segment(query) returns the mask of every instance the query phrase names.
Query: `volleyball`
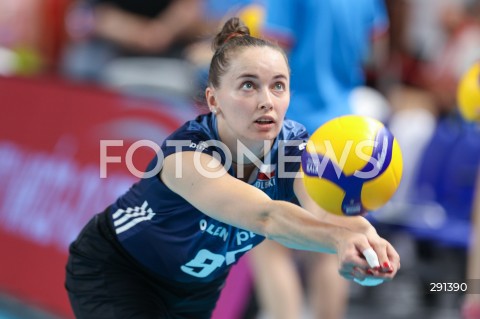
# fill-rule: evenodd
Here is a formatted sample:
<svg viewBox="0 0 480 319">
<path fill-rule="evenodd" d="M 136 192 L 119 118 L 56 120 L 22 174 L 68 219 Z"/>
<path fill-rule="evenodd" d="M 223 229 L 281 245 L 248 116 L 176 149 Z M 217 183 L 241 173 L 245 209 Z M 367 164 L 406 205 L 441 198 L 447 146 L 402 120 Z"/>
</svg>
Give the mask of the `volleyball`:
<svg viewBox="0 0 480 319">
<path fill-rule="evenodd" d="M 385 205 L 395 193 L 401 181 L 403 166 L 403 160 L 399 144 L 389 130 L 379 121 L 366 116 L 354 115 L 345 115 L 331 120 L 319 127 L 310 137 L 301 158 L 301 166 L 303 173 L 303 182 L 310 197 L 321 207 L 330 213 L 349 216 L 364 215 Z"/>
<path fill-rule="evenodd" d="M 457 101 L 460 112 L 464 119 L 471 122 L 480 122 L 480 61 L 478 61 L 464 73 L 459 83 L 457 93 Z"/>
</svg>

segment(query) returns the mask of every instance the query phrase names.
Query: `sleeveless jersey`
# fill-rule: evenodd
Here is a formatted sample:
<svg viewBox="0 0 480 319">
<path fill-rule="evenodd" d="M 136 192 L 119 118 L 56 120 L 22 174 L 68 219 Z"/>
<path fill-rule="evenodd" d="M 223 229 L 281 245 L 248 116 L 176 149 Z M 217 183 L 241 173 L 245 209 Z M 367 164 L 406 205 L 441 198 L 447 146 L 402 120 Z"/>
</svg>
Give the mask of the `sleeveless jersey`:
<svg viewBox="0 0 480 319">
<path fill-rule="evenodd" d="M 183 198 L 169 189 L 155 172 L 153 177 L 141 179 L 135 184 L 111 206 L 110 213 L 111 221 L 120 243 L 138 262 L 154 273 L 161 277 L 180 282 L 209 282 L 226 275 L 232 265 L 236 263 L 240 257 L 263 240 L 263 236 L 220 222 L 199 211 Z M 281 131 L 272 148 L 249 183 L 264 192 L 274 200 L 294 200 L 293 183 L 294 179 L 293 174 L 299 170 L 301 154 L 308 136 L 304 127 L 295 121 L 286 120 Z M 160 170 L 162 159 L 170 155 L 177 156 L 186 151 L 202 152 L 218 158 L 232 176 L 234 171 L 228 167 L 229 161 L 228 153 L 219 141 L 216 124 L 216 117 L 211 114 L 197 116 L 195 120 L 189 121 L 169 136 L 162 144 L 161 150 L 148 166 L 146 172 L 154 171 L 156 167 Z"/>
</svg>

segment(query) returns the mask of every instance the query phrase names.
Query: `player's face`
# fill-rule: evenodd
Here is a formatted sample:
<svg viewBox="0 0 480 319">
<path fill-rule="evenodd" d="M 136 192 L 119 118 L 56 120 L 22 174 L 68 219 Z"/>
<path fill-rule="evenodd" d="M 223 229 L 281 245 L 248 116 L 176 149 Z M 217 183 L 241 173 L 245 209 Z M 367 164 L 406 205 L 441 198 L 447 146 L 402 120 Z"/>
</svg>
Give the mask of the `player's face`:
<svg viewBox="0 0 480 319">
<path fill-rule="evenodd" d="M 284 56 L 277 50 L 267 47 L 254 47 L 238 52 L 231 57 L 231 63 L 225 74 L 221 77 L 219 88 L 214 88 L 207 89 L 207 100 L 211 109 L 217 110 L 218 127 L 220 136 L 223 140 L 227 139 L 231 141 L 236 140 L 248 141 L 273 140 L 278 134 L 282 126 L 284 117 L 288 107 L 290 98 L 289 85 L 289 70 Z"/>
</svg>

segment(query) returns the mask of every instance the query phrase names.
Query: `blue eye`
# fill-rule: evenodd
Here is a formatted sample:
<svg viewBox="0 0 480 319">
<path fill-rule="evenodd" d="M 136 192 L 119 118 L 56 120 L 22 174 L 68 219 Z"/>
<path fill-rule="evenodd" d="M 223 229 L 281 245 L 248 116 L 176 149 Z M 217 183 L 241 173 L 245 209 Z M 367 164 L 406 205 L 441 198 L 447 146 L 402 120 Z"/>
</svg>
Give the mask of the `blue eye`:
<svg viewBox="0 0 480 319">
<path fill-rule="evenodd" d="M 248 82 L 244 82 L 242 85 L 242 89 L 246 89 L 249 90 L 254 88 L 254 84 L 250 81 L 246 81 Z"/>
<path fill-rule="evenodd" d="M 285 85 L 281 82 L 276 82 L 274 85 L 274 89 L 280 91 L 286 90 L 285 89 Z"/>
</svg>

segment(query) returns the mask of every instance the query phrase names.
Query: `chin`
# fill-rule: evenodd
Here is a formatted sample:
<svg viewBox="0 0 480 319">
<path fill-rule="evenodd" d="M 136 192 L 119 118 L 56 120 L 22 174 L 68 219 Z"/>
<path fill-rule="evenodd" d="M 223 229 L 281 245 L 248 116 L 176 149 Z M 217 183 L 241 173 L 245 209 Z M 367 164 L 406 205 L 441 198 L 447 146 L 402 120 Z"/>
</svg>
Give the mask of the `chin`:
<svg viewBox="0 0 480 319">
<path fill-rule="evenodd" d="M 260 130 L 256 131 L 253 135 L 249 135 L 251 136 L 253 140 L 273 140 L 277 137 L 280 132 L 280 127 L 276 126 L 268 130 Z"/>
<path fill-rule="evenodd" d="M 278 136 L 278 132 L 274 131 L 276 132 L 267 132 L 259 134 L 260 136 L 260 138 L 258 139 L 265 140 L 273 140 Z"/>
</svg>

